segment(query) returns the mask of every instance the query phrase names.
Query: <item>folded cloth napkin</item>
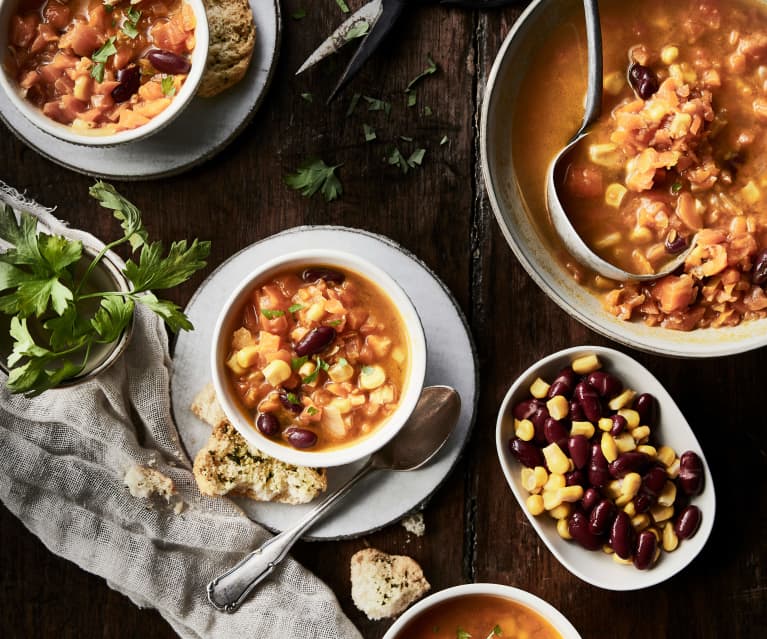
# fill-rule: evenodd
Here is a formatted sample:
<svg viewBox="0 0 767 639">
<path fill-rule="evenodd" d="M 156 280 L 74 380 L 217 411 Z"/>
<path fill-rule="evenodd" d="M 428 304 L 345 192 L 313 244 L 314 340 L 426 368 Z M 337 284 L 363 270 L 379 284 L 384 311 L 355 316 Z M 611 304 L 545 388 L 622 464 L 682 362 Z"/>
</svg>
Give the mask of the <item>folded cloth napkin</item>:
<svg viewBox="0 0 767 639">
<path fill-rule="evenodd" d="M 218 613 L 206 600 L 205 585 L 269 537 L 268 533 L 245 517 L 230 500 L 204 498 L 198 491 L 171 416 L 169 392 L 170 362 L 165 328 L 156 316 L 139 306 L 128 348 L 113 366 L 93 380 L 71 388 L 52 390 L 32 399 L 10 394 L 2 384 L 0 401 L 0 500 L 53 552 L 106 579 L 110 587 L 128 596 L 137 606 L 156 608 L 182 638 L 284 637 L 314 639 L 332 638 L 355 639 L 362 637 L 343 613 L 329 587 L 289 558 L 232 614 Z M 152 467 L 172 480 L 178 493 L 170 504 L 160 497 L 136 498 L 123 481 L 128 470 L 137 465 Z M 0 182 L 0 200 L 34 214 L 50 231 L 83 240 L 85 244 L 99 249 L 104 245 L 90 235 L 65 228 L 48 210 L 24 199 Z M 178 513 L 172 508 L 183 499 L 183 510 Z"/>
</svg>

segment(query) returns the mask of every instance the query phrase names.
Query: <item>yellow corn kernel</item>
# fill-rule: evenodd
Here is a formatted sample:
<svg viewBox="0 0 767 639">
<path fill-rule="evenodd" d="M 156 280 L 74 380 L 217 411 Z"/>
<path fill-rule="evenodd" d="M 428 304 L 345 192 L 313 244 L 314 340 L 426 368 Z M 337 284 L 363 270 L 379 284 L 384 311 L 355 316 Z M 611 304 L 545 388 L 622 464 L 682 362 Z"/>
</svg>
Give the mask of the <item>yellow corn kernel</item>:
<svg viewBox="0 0 767 639">
<path fill-rule="evenodd" d="M 603 431 L 608 432 L 612 429 L 613 424 L 612 419 L 607 417 L 603 417 L 598 420 L 598 425 L 599 429 Z"/>
<path fill-rule="evenodd" d="M 611 480 L 603 490 L 605 494 L 608 498 L 615 499 L 619 498 L 622 493 L 620 480 Z"/>
<path fill-rule="evenodd" d="M 663 530 L 662 539 L 662 546 L 663 550 L 670 552 L 674 551 L 678 547 L 679 541 L 672 523 L 668 522 Z"/>
<path fill-rule="evenodd" d="M 625 389 L 622 393 L 611 399 L 608 404 L 609 408 L 613 410 L 618 411 L 630 405 L 636 395 L 636 391 L 629 389 Z"/>
<path fill-rule="evenodd" d="M 617 287 L 617 282 L 597 274 L 594 277 L 594 284 L 597 288 L 608 291 L 613 289 Z"/>
<path fill-rule="evenodd" d="M 269 363 L 262 371 L 266 380 L 271 386 L 276 387 L 285 381 L 289 379 L 292 373 L 290 365 L 284 361 L 279 359 L 276 359 Z"/>
<path fill-rule="evenodd" d="M 612 557 L 613 561 L 619 564 L 626 565 L 631 565 L 632 563 L 632 559 L 630 558 L 624 559 L 620 557 L 617 553 L 616 553 L 612 555 Z"/>
<path fill-rule="evenodd" d="M 594 436 L 595 430 L 594 425 L 588 421 L 573 421 L 571 425 L 571 435 L 582 435 L 589 439 Z"/>
<path fill-rule="evenodd" d="M 678 477 L 680 470 L 680 460 L 677 456 L 674 460 L 671 465 L 667 467 L 666 471 L 669 478 L 674 479 Z"/>
<path fill-rule="evenodd" d="M 557 521 L 556 528 L 557 532 L 562 539 L 568 540 L 573 539 L 569 532 L 569 526 L 568 519 L 562 518 Z"/>
<path fill-rule="evenodd" d="M 688 132 L 692 123 L 692 116 L 687 113 L 676 113 L 668 127 L 670 135 L 674 138 L 680 138 L 685 136 Z"/>
<path fill-rule="evenodd" d="M 247 369 L 240 366 L 237 360 L 237 355 L 236 353 L 227 360 L 226 364 L 236 375 L 241 376 L 247 373 Z"/>
<path fill-rule="evenodd" d="M 622 241 L 622 237 L 621 233 L 617 232 L 613 232 L 598 239 L 594 241 L 594 247 L 601 249 L 608 248 L 616 245 Z"/>
<path fill-rule="evenodd" d="M 552 418 L 558 420 L 563 419 L 569 414 L 569 401 L 562 395 L 557 395 L 547 401 L 546 404 L 549 414 Z"/>
<path fill-rule="evenodd" d="M 550 386 L 549 384 L 539 377 L 533 383 L 530 387 L 529 391 L 532 396 L 538 399 L 543 399 L 547 394 L 549 390 Z"/>
<path fill-rule="evenodd" d="M 342 415 L 350 413 L 352 409 L 352 404 L 349 398 L 337 397 L 330 401 L 330 405 L 335 407 Z"/>
<path fill-rule="evenodd" d="M 392 384 L 385 384 L 369 393 L 369 401 L 381 405 L 393 404 L 395 397 L 395 390 Z"/>
<path fill-rule="evenodd" d="M 399 364 L 405 363 L 406 355 L 405 350 L 400 347 L 394 347 L 391 354 L 392 359 Z"/>
<path fill-rule="evenodd" d="M 298 371 L 299 376 L 303 378 L 310 376 L 316 370 L 316 366 L 314 362 L 308 361 L 301 365 Z"/>
<path fill-rule="evenodd" d="M 605 189 L 605 204 L 614 208 L 619 208 L 627 191 L 626 187 L 618 183 L 612 183 Z"/>
<path fill-rule="evenodd" d="M 258 346 L 247 346 L 236 352 L 237 363 L 243 368 L 248 368 L 258 363 L 260 350 Z"/>
<path fill-rule="evenodd" d="M 671 481 L 666 481 L 663 488 L 658 496 L 657 503 L 662 506 L 672 506 L 675 502 L 677 491 L 676 484 Z"/>
<path fill-rule="evenodd" d="M 529 512 L 535 516 L 540 515 L 544 510 L 544 504 L 543 499 L 540 494 L 535 494 L 529 496 L 526 501 L 526 506 Z"/>
<path fill-rule="evenodd" d="M 358 391 L 353 391 L 349 396 L 352 406 L 357 407 L 364 405 L 367 401 L 364 394 L 363 394 Z"/>
<path fill-rule="evenodd" d="M 358 385 L 365 390 L 372 390 L 382 385 L 386 380 L 386 375 L 384 370 L 381 366 L 375 365 L 370 366 L 364 366 L 361 371 L 358 378 Z"/>
<path fill-rule="evenodd" d="M 645 513 L 637 515 L 631 519 L 632 526 L 637 532 L 641 532 L 650 526 L 651 521 L 649 515 Z"/>
<path fill-rule="evenodd" d="M 559 489 L 560 496 L 562 502 L 566 502 L 570 503 L 575 502 L 579 500 L 583 497 L 583 487 L 579 485 L 574 485 L 572 486 L 568 486 L 564 488 Z"/>
<path fill-rule="evenodd" d="M 628 518 L 633 518 L 637 514 L 635 505 L 633 501 L 628 502 L 623 508 L 623 511 L 630 517 Z"/>
<path fill-rule="evenodd" d="M 342 383 L 351 380 L 354 374 L 354 368 L 343 359 L 333 365 L 328 370 L 328 375 L 333 382 Z"/>
<path fill-rule="evenodd" d="M 556 473 L 551 473 L 546 481 L 543 486 L 544 491 L 554 491 L 558 489 L 566 487 L 566 481 L 564 475 Z"/>
<path fill-rule="evenodd" d="M 651 445 L 647 444 L 637 446 L 637 451 L 643 453 L 648 456 L 653 458 L 657 457 L 657 451 L 655 447 Z"/>
<path fill-rule="evenodd" d="M 81 75 L 76 78 L 74 83 L 73 94 L 76 99 L 85 102 L 89 102 L 91 95 L 91 77 L 88 75 Z"/>
<path fill-rule="evenodd" d="M 539 492 L 546 482 L 548 475 L 546 471 L 543 467 L 538 466 L 534 469 L 527 468 L 523 468 L 521 472 L 521 483 L 526 490 L 531 493 Z"/>
<path fill-rule="evenodd" d="M 617 96 L 623 88 L 625 84 L 625 73 L 618 71 L 613 72 L 605 75 L 603 79 L 603 90 L 610 95 Z"/>
<path fill-rule="evenodd" d="M 549 469 L 553 473 L 563 474 L 569 471 L 569 462 L 567 457 L 557 443 L 553 443 L 541 449 Z"/>
<path fill-rule="evenodd" d="M 656 523 L 661 523 L 668 520 L 673 516 L 674 512 L 674 508 L 671 506 L 663 506 L 659 504 L 656 504 L 650 508 L 650 514 Z"/>
<path fill-rule="evenodd" d="M 631 435 L 637 443 L 641 443 L 649 437 L 651 430 L 648 426 L 639 426 L 631 431 Z"/>
<path fill-rule="evenodd" d="M 637 495 L 642 483 L 642 476 L 635 472 L 631 472 L 624 476 L 621 487 L 621 494 L 632 499 Z"/>
<path fill-rule="evenodd" d="M 676 61 L 679 55 L 679 49 L 675 46 L 670 45 L 662 48 L 661 53 L 661 61 L 666 65 L 670 65 Z"/>
<path fill-rule="evenodd" d="M 543 499 L 544 508 L 549 511 L 554 509 L 561 505 L 562 501 L 561 496 L 559 490 L 544 490 L 542 495 Z"/>
<path fill-rule="evenodd" d="M 602 547 L 602 551 L 606 554 L 611 555 L 615 552 L 613 548 L 608 544 L 604 544 Z"/>
<path fill-rule="evenodd" d="M 619 166 L 621 159 L 619 151 L 616 145 L 608 142 L 609 143 L 599 143 L 591 144 L 588 148 L 589 159 L 595 164 L 606 167 L 615 167 Z"/>
<path fill-rule="evenodd" d="M 531 441 L 534 436 L 534 424 L 528 419 L 521 420 L 515 419 L 514 424 L 515 435 L 523 441 Z"/>
<path fill-rule="evenodd" d="M 636 443 L 633 438 L 629 432 L 624 432 L 614 437 L 619 453 L 630 452 L 636 448 Z"/>
<path fill-rule="evenodd" d="M 637 226 L 632 229 L 629 235 L 630 240 L 635 243 L 640 244 L 645 244 L 651 242 L 653 238 L 653 235 L 649 228 L 642 226 Z"/>
<path fill-rule="evenodd" d="M 753 180 L 747 183 L 740 191 L 740 195 L 746 203 L 753 205 L 758 203 L 761 199 L 761 194 L 760 190 Z"/>
<path fill-rule="evenodd" d="M 322 299 L 314 303 L 307 309 L 306 313 L 306 317 L 309 321 L 318 322 L 324 317 L 325 313 L 325 301 L 326 300 Z"/>
<path fill-rule="evenodd" d="M 627 428 L 630 430 L 635 428 L 640 425 L 640 415 L 636 410 L 627 408 L 622 408 L 617 411 L 619 415 L 623 416 L 626 420 L 627 424 Z"/>
<path fill-rule="evenodd" d="M 573 361 L 571 366 L 574 372 L 580 375 L 584 375 L 595 371 L 601 368 L 601 363 L 596 355 L 588 355 L 577 358 Z"/>
<path fill-rule="evenodd" d="M 540 488 L 544 486 L 548 480 L 548 473 L 543 466 L 536 466 L 533 470 L 535 478 L 536 487 Z"/>
<path fill-rule="evenodd" d="M 607 432 L 603 432 L 600 445 L 603 454 L 608 463 L 614 462 L 618 455 L 618 450 L 614 438 Z"/>
<path fill-rule="evenodd" d="M 572 507 L 570 503 L 563 503 L 555 508 L 549 511 L 549 515 L 554 519 L 558 520 L 568 518 L 572 511 Z"/>
</svg>

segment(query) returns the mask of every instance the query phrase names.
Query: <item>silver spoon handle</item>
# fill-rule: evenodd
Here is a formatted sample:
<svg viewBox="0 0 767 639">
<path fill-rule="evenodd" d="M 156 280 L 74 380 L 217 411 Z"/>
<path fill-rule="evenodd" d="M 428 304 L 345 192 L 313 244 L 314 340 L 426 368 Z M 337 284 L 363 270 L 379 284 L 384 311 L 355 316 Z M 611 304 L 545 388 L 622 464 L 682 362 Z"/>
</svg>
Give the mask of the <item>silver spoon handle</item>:
<svg viewBox="0 0 767 639">
<path fill-rule="evenodd" d="M 603 62 L 601 29 L 598 0 L 584 0 L 584 8 L 586 24 L 588 53 L 588 81 L 584 119 L 580 130 L 577 135 L 583 133 L 591 123 L 597 119 L 601 111 L 603 84 Z"/>
<path fill-rule="evenodd" d="M 250 553 L 228 571 L 211 581 L 207 586 L 207 595 L 210 602 L 217 610 L 228 612 L 234 611 L 253 589 L 271 573 L 274 569 L 286 556 L 290 549 L 306 530 L 329 509 L 346 495 L 355 484 L 369 473 L 374 467 L 372 460 L 368 460 L 348 481 L 335 491 L 328 495 L 294 525 L 264 543 L 261 547 Z"/>
</svg>

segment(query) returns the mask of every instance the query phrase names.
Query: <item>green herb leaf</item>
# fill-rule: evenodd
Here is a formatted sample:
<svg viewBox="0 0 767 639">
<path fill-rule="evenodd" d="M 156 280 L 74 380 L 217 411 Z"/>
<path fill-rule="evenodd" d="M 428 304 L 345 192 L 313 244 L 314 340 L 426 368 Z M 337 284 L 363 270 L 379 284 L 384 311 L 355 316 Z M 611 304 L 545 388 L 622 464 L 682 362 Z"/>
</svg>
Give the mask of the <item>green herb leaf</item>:
<svg viewBox="0 0 767 639">
<path fill-rule="evenodd" d="M 292 404 L 298 404 L 300 403 L 298 398 L 296 394 L 291 392 L 287 392 L 286 395 L 287 400 Z"/>
<path fill-rule="evenodd" d="M 313 103 L 313 94 L 309 92 L 306 92 L 301 94 L 302 99 L 310 103 Z"/>
<path fill-rule="evenodd" d="M 432 59 L 430 55 L 427 55 L 428 64 L 427 68 L 414 78 L 410 81 L 405 90 L 405 92 L 410 92 L 414 85 L 427 76 L 435 73 L 438 69 L 436 62 Z"/>
<path fill-rule="evenodd" d="M 671 189 L 672 194 L 677 194 L 681 191 L 682 187 L 683 186 L 681 182 L 677 181 L 672 184 Z"/>
<path fill-rule="evenodd" d="M 432 116 L 433 112 L 430 106 L 425 106 L 423 112 L 423 113 L 425 117 L 429 117 Z"/>
<path fill-rule="evenodd" d="M 150 293 L 143 293 L 145 294 L 132 296 L 134 300 L 139 302 L 151 310 L 163 319 L 170 329 L 175 333 L 181 330 L 192 330 L 193 326 L 191 322 L 177 305 L 170 301 L 158 299 L 154 294 Z"/>
<path fill-rule="evenodd" d="M 395 165 L 399 166 L 403 173 L 407 174 L 410 168 L 408 164 L 406 159 L 397 147 L 393 147 L 386 159 L 387 162 L 391 165 Z"/>
<path fill-rule="evenodd" d="M 343 192 L 342 185 L 335 174 L 335 170 L 343 165 L 339 164 L 332 166 L 326 165 L 324 161 L 317 159 L 305 161 L 296 173 L 285 177 L 285 182 L 290 188 L 300 191 L 303 196 L 311 197 L 319 190 L 327 202 L 335 200 Z"/>
<path fill-rule="evenodd" d="M 176 92 L 175 84 L 175 80 L 173 76 L 167 75 L 162 78 L 161 82 L 162 90 L 163 94 L 168 97 L 172 97 Z"/>
<path fill-rule="evenodd" d="M 365 20 L 361 20 L 353 25 L 346 33 L 344 37 L 345 41 L 349 41 L 365 36 L 369 32 L 370 28 L 370 24 Z"/>
<path fill-rule="evenodd" d="M 115 44 L 116 37 L 112 36 L 98 49 L 92 54 L 92 60 L 97 63 L 106 63 L 109 57 L 117 53 L 117 50 Z"/>
<path fill-rule="evenodd" d="M 408 136 L 399 136 L 401 140 L 405 141 L 406 142 L 412 142 L 413 140 L 413 138 Z"/>
<path fill-rule="evenodd" d="M 497 624 L 496 624 L 493 629 L 492 634 L 494 636 L 501 636 L 502 632 L 501 627 Z"/>
<path fill-rule="evenodd" d="M 134 251 L 149 240 L 148 235 L 143 225 L 139 209 L 115 190 L 113 186 L 102 181 L 97 181 L 89 190 L 89 194 L 98 201 L 102 207 L 113 210 L 114 217 L 120 221 L 125 235 Z"/>
<path fill-rule="evenodd" d="M 290 313 L 294 313 L 304 308 L 304 304 L 297 303 L 292 305 L 288 308 L 288 312 Z"/>
<path fill-rule="evenodd" d="M 291 14 L 291 17 L 295 20 L 300 20 L 306 17 L 307 13 L 305 9 L 303 8 L 299 8 Z"/>
<path fill-rule="evenodd" d="M 92 340 L 92 332 L 93 328 L 87 316 L 79 312 L 75 304 L 70 304 L 62 315 L 47 319 L 44 323 L 44 327 L 49 333 L 49 346 L 53 351 L 58 352 L 79 348 Z"/>
<path fill-rule="evenodd" d="M 317 357 L 316 362 L 318 369 L 325 370 L 323 371 L 328 371 L 329 367 L 328 363 L 319 357 Z"/>
<path fill-rule="evenodd" d="M 439 143 L 441 147 L 442 146 L 448 143 L 448 137 L 446 136 L 447 135 L 443 136 Z"/>
<path fill-rule="evenodd" d="M 348 361 L 344 358 L 343 357 L 339 358 L 337 362 L 339 366 L 344 366 L 348 365 Z"/>
<path fill-rule="evenodd" d="M 0 206 L 0 238 L 15 246 L 1 255 L 0 260 L 6 263 L 36 265 L 42 261 L 37 238 L 37 219 L 29 213 L 21 212 L 18 221 L 10 206 Z"/>
<path fill-rule="evenodd" d="M 296 358 L 292 358 L 291 362 L 291 366 L 292 370 L 297 371 L 302 365 L 308 361 L 308 356 L 303 356 Z"/>
<path fill-rule="evenodd" d="M 339 7 L 343 13 L 349 13 L 350 10 L 345 0 L 336 0 L 336 2 Z"/>
<path fill-rule="evenodd" d="M 137 25 L 142 13 L 134 7 L 130 7 L 126 13 L 126 19 L 121 29 L 129 38 L 134 39 L 138 36 Z"/>
<path fill-rule="evenodd" d="M 118 296 L 108 296 L 102 298 L 100 308 L 91 320 L 91 324 L 98 334 L 99 338 L 97 341 L 103 343 L 110 343 L 118 339 L 130 322 L 132 318 L 134 310 L 134 301 L 130 298 L 125 298 Z"/>
<path fill-rule="evenodd" d="M 456 632 L 456 639 L 471 639 L 471 634 L 459 627 Z"/>
<path fill-rule="evenodd" d="M 363 124 L 363 129 L 365 140 L 367 142 L 374 141 L 377 137 L 375 129 L 367 124 Z"/>
<path fill-rule="evenodd" d="M 95 63 L 91 69 L 90 73 L 91 77 L 95 79 L 99 83 L 104 82 L 104 77 L 105 67 L 104 63 Z"/>
<path fill-rule="evenodd" d="M 175 287 L 187 280 L 193 274 L 206 266 L 205 258 L 210 254 L 210 242 L 199 242 L 196 238 L 189 246 L 185 240 L 173 242 L 166 256 L 162 258 L 163 246 L 161 242 L 146 244 L 142 247 L 138 265 L 132 260 L 127 261 L 124 273 L 132 283 L 136 293 L 151 290 L 160 290 Z"/>
<path fill-rule="evenodd" d="M 328 324 L 326 325 L 334 327 L 339 325 L 341 324 L 341 320 L 339 319 L 335 319 L 337 320 L 333 320 L 326 323 Z"/>
<path fill-rule="evenodd" d="M 364 100 L 368 103 L 368 111 L 384 111 L 388 116 L 391 111 L 391 103 L 384 100 L 375 98 L 368 96 L 362 96 Z"/>
<path fill-rule="evenodd" d="M 267 319 L 272 320 L 285 315 L 285 311 L 281 310 L 261 309 L 261 312 Z"/>
<path fill-rule="evenodd" d="M 410 108 L 416 106 L 417 102 L 417 95 L 414 91 L 411 91 L 407 92 L 407 107 Z"/>
<path fill-rule="evenodd" d="M 320 369 L 318 366 L 312 373 L 302 379 L 302 383 L 307 384 L 311 384 L 315 381 L 317 380 L 319 373 Z"/>
<path fill-rule="evenodd" d="M 350 117 L 354 112 L 361 97 L 361 94 L 357 93 L 354 93 L 351 100 L 348 108 L 345 115 L 346 118 Z"/>
<path fill-rule="evenodd" d="M 408 165 L 413 169 L 416 165 L 421 167 L 426 150 L 422 148 L 418 148 L 412 153 L 407 160 Z"/>
<path fill-rule="evenodd" d="M 306 410 L 307 414 L 313 416 L 319 413 L 318 409 L 312 406 L 308 406 Z"/>
</svg>

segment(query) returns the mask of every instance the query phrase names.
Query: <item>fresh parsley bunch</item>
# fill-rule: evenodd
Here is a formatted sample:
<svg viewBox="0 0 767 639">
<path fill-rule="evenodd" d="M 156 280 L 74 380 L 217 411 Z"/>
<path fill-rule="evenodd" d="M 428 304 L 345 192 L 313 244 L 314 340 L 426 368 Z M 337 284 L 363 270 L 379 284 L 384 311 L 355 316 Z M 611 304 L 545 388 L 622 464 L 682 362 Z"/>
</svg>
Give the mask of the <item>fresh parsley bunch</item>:
<svg viewBox="0 0 767 639">
<path fill-rule="evenodd" d="M 82 242 L 39 232 L 37 218 L 23 211 L 18 220 L 12 207 L 0 205 L 0 238 L 14 246 L 0 256 L 0 312 L 11 316 L 10 334 L 13 339 L 13 350 L 8 359 L 9 375 L 7 386 L 12 392 L 36 395 L 80 374 L 85 368 L 95 345 L 113 343 L 130 324 L 136 303 L 144 304 L 162 318 L 173 332 L 193 329 L 192 324 L 176 304 L 160 299 L 150 291 L 174 288 L 205 266 L 210 249 L 210 242 L 173 242 L 166 255 L 160 242 L 150 243 L 138 209 L 108 184 L 98 181 L 88 191 L 104 208 L 111 209 L 122 226 L 123 236 L 108 244 L 95 256 L 81 275 L 82 267 L 77 268 L 85 256 Z M 131 285 L 131 291 L 96 291 L 88 287 L 89 277 L 108 250 L 129 242 L 134 257 L 139 248 L 138 263 L 129 258 L 123 273 Z"/>
</svg>

